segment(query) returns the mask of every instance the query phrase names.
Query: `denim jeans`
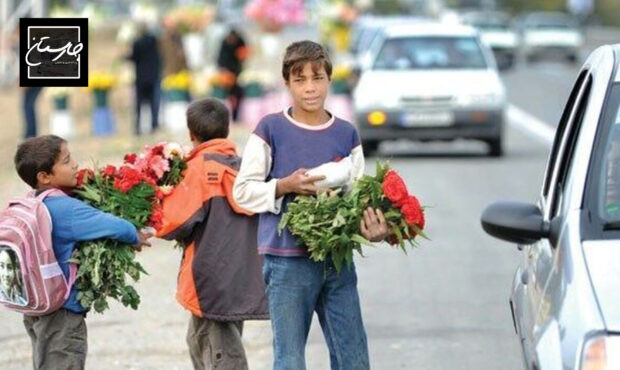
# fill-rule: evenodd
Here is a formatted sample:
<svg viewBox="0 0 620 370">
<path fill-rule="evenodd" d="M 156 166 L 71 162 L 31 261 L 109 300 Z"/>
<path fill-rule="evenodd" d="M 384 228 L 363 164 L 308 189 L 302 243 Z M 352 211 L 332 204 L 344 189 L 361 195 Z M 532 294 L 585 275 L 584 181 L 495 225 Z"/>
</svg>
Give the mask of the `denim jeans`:
<svg viewBox="0 0 620 370">
<path fill-rule="evenodd" d="M 274 370 L 305 370 L 305 348 L 313 314 L 317 313 L 330 354 L 331 370 L 359 370 L 370 369 L 366 336 L 362 320 L 357 287 L 357 278 L 354 265 L 348 268 L 344 265 L 339 275 L 330 262 L 314 262 L 306 257 L 279 257 L 265 254 L 263 270 L 273 332 Z"/>
</svg>

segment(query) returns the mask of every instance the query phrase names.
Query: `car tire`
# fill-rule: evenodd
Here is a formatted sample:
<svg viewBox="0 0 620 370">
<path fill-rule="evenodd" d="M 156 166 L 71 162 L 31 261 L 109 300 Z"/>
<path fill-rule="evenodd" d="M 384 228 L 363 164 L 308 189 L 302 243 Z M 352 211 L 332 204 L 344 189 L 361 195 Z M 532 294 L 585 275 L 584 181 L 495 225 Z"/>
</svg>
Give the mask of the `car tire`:
<svg viewBox="0 0 620 370">
<path fill-rule="evenodd" d="M 498 137 L 487 141 L 487 143 L 489 147 L 488 155 L 491 157 L 500 157 L 504 154 L 503 152 L 502 137 Z"/>
<path fill-rule="evenodd" d="M 379 142 L 377 141 L 362 141 L 362 148 L 364 156 L 368 157 L 373 155 L 377 152 L 379 144 Z"/>
</svg>

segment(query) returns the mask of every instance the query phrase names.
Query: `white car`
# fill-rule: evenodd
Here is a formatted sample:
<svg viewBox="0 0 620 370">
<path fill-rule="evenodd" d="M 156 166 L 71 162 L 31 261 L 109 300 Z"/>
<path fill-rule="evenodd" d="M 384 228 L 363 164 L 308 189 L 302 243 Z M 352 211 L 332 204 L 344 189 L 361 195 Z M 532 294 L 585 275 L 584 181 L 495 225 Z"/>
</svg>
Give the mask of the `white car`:
<svg viewBox="0 0 620 370">
<path fill-rule="evenodd" d="M 512 67 L 516 58 L 519 44 L 519 38 L 516 32 L 510 26 L 510 19 L 507 14 L 500 12 L 472 12 L 464 14 L 461 18 L 462 22 L 478 29 L 481 35 L 481 39 L 492 49 L 500 69 L 504 69 Z"/>
<path fill-rule="evenodd" d="M 494 59 L 490 50 L 482 43 L 476 30 L 469 26 L 434 23 L 411 24 L 386 27 L 379 38 L 371 47 L 369 56 L 364 62 L 360 79 L 353 96 L 355 114 L 364 149 L 368 154 L 375 151 L 381 141 L 401 138 L 424 141 L 464 138 L 482 140 L 489 144 L 489 155 L 502 156 L 502 136 L 506 98 L 505 89 L 498 74 Z"/>
<path fill-rule="evenodd" d="M 372 44 L 380 35 L 382 30 L 387 27 L 397 25 L 403 25 L 430 21 L 430 18 L 419 16 L 402 16 L 364 16 L 356 21 L 352 28 L 351 42 L 351 46 L 350 50 L 352 54 L 362 59 L 368 52 Z"/>
<path fill-rule="evenodd" d="M 620 234 L 620 44 L 600 46 L 587 59 L 578 74 L 558 124 L 539 195 L 535 202 L 511 201 L 496 202 L 486 208 L 481 218 L 482 226 L 490 235 L 515 244 L 524 253 L 513 278 L 509 302 L 514 324 L 522 350 L 525 366 L 529 369 L 620 369 Z"/>
<path fill-rule="evenodd" d="M 521 32 L 521 42 L 523 51 L 528 61 L 535 61 L 541 57 L 550 55 L 563 57 L 572 62 L 577 62 L 579 58 L 579 50 L 583 46 L 584 40 L 582 33 L 578 27 L 576 21 L 566 14 L 551 12 L 540 12 L 529 14 L 523 17 L 519 25 Z"/>
</svg>

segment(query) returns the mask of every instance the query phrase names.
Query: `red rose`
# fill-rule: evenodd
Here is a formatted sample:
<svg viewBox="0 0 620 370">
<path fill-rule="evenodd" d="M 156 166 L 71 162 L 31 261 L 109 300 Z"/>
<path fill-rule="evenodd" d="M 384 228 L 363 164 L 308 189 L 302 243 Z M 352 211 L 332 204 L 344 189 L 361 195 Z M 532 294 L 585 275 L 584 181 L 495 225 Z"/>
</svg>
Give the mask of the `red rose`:
<svg viewBox="0 0 620 370">
<path fill-rule="evenodd" d="M 405 201 L 401 208 L 401 212 L 404 218 L 408 225 L 415 225 L 421 228 L 423 228 L 425 220 L 424 219 L 423 210 L 418 200 L 415 196 L 409 196 Z"/>
<path fill-rule="evenodd" d="M 395 207 L 402 207 L 408 196 L 408 192 L 405 183 L 396 171 L 390 170 L 385 176 L 382 185 L 382 189 L 387 198 L 392 202 Z"/>
<path fill-rule="evenodd" d="M 115 166 L 109 165 L 107 165 L 103 170 L 102 172 L 104 176 L 114 176 L 116 172 L 116 170 Z"/>
<path fill-rule="evenodd" d="M 418 224 L 416 224 L 419 230 L 423 230 L 425 225 L 425 217 L 423 211 L 421 214 L 421 222 Z M 409 229 L 410 239 L 414 239 L 417 235 L 417 233 L 412 226 Z"/>
<path fill-rule="evenodd" d="M 131 164 L 135 164 L 137 158 L 137 154 L 133 153 L 128 153 L 130 154 L 125 155 L 124 160 L 126 163 Z"/>
</svg>

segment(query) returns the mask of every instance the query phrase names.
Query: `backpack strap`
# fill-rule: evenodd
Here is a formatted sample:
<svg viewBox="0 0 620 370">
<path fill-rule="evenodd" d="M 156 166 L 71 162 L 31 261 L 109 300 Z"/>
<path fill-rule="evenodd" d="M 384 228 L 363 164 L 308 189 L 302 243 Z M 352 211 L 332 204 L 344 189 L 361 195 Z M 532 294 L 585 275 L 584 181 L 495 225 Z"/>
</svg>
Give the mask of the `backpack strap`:
<svg viewBox="0 0 620 370">
<path fill-rule="evenodd" d="M 72 288 L 76 280 L 77 276 L 77 264 L 73 263 L 69 263 L 69 278 L 67 282 L 67 291 L 64 298 L 65 300 L 68 299 Z"/>
<path fill-rule="evenodd" d="M 52 188 L 45 190 L 37 195 L 35 190 L 31 193 L 37 200 L 42 201 L 47 197 L 50 196 L 62 196 L 67 194 L 58 189 L 54 188 Z"/>
<path fill-rule="evenodd" d="M 67 281 L 67 290 L 64 299 L 68 299 L 72 288 L 76 280 L 77 276 L 77 265 L 74 263 L 69 263 L 69 277 Z M 44 191 L 37 195 L 36 194 L 36 190 L 33 194 L 37 200 L 43 201 L 46 197 L 51 196 L 49 197 L 64 196 L 68 194 L 60 190 L 55 188 L 51 188 Z"/>
</svg>

